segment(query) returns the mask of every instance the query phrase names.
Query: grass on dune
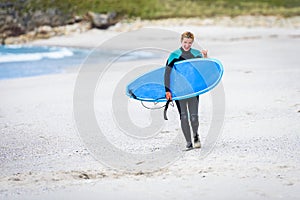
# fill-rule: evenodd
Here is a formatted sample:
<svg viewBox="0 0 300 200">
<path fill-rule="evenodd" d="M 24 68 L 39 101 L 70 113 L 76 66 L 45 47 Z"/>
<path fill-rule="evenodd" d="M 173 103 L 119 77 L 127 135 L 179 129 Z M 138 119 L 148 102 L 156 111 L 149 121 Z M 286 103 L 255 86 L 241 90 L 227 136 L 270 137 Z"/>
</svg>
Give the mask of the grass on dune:
<svg viewBox="0 0 300 200">
<path fill-rule="evenodd" d="M 213 0 L 141 0 L 75 0 L 11 0 L 22 4 L 22 11 L 26 12 L 29 10 L 41 10 L 51 8 L 59 8 L 62 12 L 74 15 L 84 15 L 87 11 L 92 11 L 100 13 L 104 13 L 114 11 L 120 16 L 130 18 L 135 17 L 139 17 L 143 19 L 154 19 L 180 17 L 206 17 L 225 16 L 254 15 L 272 15 L 286 17 L 296 16 L 300 15 L 300 0 Z M 1 2 L 7 2 L 7 0 L 1 0 Z"/>
</svg>

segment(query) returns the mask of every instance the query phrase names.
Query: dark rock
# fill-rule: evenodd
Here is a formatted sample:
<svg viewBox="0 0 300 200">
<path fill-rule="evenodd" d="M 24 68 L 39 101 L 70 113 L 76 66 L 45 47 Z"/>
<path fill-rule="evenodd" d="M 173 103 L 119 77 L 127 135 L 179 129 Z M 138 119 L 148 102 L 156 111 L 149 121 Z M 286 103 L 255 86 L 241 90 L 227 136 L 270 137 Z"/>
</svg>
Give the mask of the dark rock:
<svg viewBox="0 0 300 200">
<path fill-rule="evenodd" d="M 27 17 L 25 21 L 26 27 L 27 25 L 27 30 L 30 31 L 40 26 L 49 26 L 54 27 L 63 25 L 67 24 L 68 18 L 68 16 L 63 14 L 59 10 L 55 9 L 49 9 L 44 12 L 39 10 L 34 12 L 31 17 Z"/>
<path fill-rule="evenodd" d="M 16 37 L 23 35 L 26 37 L 19 37 L 23 40 L 31 40 L 34 38 L 48 38 L 53 36 L 59 34 L 63 33 L 63 31 L 57 31 L 56 27 L 78 23 L 83 24 L 88 22 L 89 26 L 84 26 L 82 30 L 86 30 L 86 28 L 93 28 L 106 29 L 110 26 L 115 24 L 118 22 L 117 15 L 115 12 L 105 14 L 101 14 L 90 12 L 88 12 L 86 16 L 82 17 L 78 16 L 74 16 L 69 12 L 63 13 L 60 9 L 56 8 L 50 8 L 43 10 L 42 9 L 38 10 L 28 9 L 30 4 L 27 4 L 31 1 L 23 0 L 16 0 L 10 3 L 9 0 L 3 0 L 7 2 L 0 2 L 0 40 L 1 44 L 9 43 L 15 41 Z"/>
<path fill-rule="evenodd" d="M 45 10 L 26 10 L 25 8 L 26 4 L 26 0 L 19 0 L 12 2 L 4 2 L 0 3 L 0 39 L 2 44 L 5 43 L 6 38 L 19 36 L 34 30 L 39 27 L 44 26 L 48 26 L 53 27 L 60 26 L 68 24 L 68 20 L 72 18 L 70 13 L 62 13 L 59 9 L 53 8 Z"/>
<path fill-rule="evenodd" d="M 9 25 L 6 25 L 2 26 L 0 30 L 2 34 L 3 37 L 15 37 L 23 34 L 27 32 L 26 31 L 24 27 L 19 24 L 13 24 Z"/>
<path fill-rule="evenodd" d="M 72 24 L 79 23 L 85 20 L 84 19 L 82 16 L 75 15 L 75 16 L 68 20 L 67 23 L 68 24 Z"/>
<path fill-rule="evenodd" d="M 6 9 L 5 8 L 13 7 L 14 4 L 11 2 L 1 2 L 0 5 L 1 10 L 2 8 Z"/>
</svg>

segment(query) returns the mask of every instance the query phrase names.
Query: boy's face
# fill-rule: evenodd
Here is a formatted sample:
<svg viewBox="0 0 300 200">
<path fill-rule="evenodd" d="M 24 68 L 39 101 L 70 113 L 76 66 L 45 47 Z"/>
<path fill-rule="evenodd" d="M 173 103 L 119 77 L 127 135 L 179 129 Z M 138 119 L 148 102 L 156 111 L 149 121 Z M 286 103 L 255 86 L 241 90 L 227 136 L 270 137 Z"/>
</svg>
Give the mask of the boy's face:
<svg viewBox="0 0 300 200">
<path fill-rule="evenodd" d="M 182 47 L 185 51 L 189 51 L 193 43 L 193 39 L 191 38 L 183 38 L 182 43 L 181 41 Z"/>
</svg>

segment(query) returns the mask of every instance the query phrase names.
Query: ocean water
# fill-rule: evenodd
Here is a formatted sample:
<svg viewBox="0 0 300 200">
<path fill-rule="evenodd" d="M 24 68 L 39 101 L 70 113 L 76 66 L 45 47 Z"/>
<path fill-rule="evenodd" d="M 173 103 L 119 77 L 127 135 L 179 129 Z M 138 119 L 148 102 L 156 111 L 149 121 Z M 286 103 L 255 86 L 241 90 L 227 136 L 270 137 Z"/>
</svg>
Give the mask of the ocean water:
<svg viewBox="0 0 300 200">
<path fill-rule="evenodd" d="M 0 46 L 0 79 L 23 77 L 34 76 L 46 74 L 59 73 L 66 71 L 68 68 L 77 67 L 81 64 L 88 55 L 90 50 L 85 49 L 81 49 L 58 47 L 33 46 L 7 45 L 3 46 Z"/>
<path fill-rule="evenodd" d="M 101 58 L 110 57 L 118 54 L 116 51 L 112 52 L 96 52 L 90 49 L 86 49 L 63 47 L 34 46 L 14 45 L 6 45 L 4 46 L 0 46 L 0 79 L 6 79 L 24 77 L 43 75 L 45 74 L 62 73 L 67 71 L 74 70 L 78 69 L 85 60 L 91 55 L 97 58 L 97 53 L 101 54 Z M 148 52 L 133 52 L 122 57 L 121 61 L 128 60 L 143 59 L 156 57 L 158 55 Z M 102 61 L 98 59 L 95 59 L 95 63 L 96 62 Z"/>
</svg>

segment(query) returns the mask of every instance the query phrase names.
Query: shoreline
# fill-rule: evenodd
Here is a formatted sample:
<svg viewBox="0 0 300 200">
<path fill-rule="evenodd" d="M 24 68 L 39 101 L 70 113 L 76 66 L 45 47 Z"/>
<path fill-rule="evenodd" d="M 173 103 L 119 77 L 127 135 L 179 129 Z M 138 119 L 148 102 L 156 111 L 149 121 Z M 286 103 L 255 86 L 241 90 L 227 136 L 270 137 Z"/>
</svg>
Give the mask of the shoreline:
<svg viewBox="0 0 300 200">
<path fill-rule="evenodd" d="M 94 29 L 105 32 L 111 32 L 111 31 L 119 33 L 137 30 L 141 28 L 155 26 L 163 27 L 168 26 L 185 26 L 208 27 L 215 26 L 219 27 L 242 28 L 267 28 L 292 29 L 296 30 L 300 29 L 300 16 L 290 17 L 286 18 L 277 16 L 249 16 L 245 15 L 245 16 L 230 17 L 226 16 L 222 17 L 204 18 L 174 18 L 164 19 L 150 20 L 132 19 L 122 20 L 106 29 L 97 29 L 93 28 L 89 23 L 84 21 L 82 22 L 64 26 L 56 27 L 43 26 L 39 27 L 35 30 L 23 35 L 16 37 L 10 37 L 6 38 L 6 44 L 25 44 L 34 42 L 38 40 L 45 40 L 57 37 L 64 36 L 66 37 L 84 33 Z"/>
</svg>

